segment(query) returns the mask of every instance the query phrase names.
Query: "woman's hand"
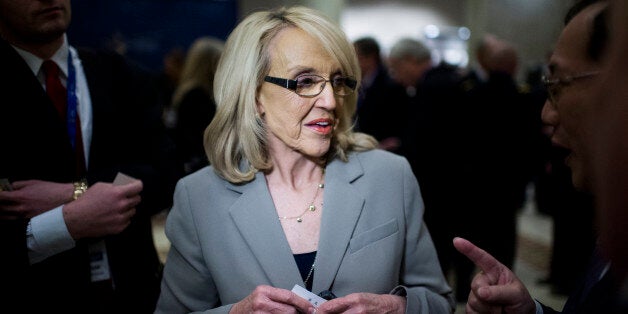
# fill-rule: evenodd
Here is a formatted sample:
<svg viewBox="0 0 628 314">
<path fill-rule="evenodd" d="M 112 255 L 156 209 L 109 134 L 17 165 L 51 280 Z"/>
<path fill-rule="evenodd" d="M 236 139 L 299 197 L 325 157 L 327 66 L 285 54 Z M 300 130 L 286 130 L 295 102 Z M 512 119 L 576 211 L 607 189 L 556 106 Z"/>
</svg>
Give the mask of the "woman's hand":
<svg viewBox="0 0 628 314">
<path fill-rule="evenodd" d="M 239 313 L 312 313 L 314 310 L 313 306 L 306 300 L 288 290 L 276 288 L 264 285 L 260 285 L 249 295 L 244 299 L 233 306 L 230 312 L 234 314 Z"/>
<path fill-rule="evenodd" d="M 316 314 L 329 313 L 405 313 L 406 303 L 405 297 L 395 295 L 383 294 L 383 295 L 367 293 L 355 293 L 328 301 L 320 305 L 316 310 Z"/>
</svg>

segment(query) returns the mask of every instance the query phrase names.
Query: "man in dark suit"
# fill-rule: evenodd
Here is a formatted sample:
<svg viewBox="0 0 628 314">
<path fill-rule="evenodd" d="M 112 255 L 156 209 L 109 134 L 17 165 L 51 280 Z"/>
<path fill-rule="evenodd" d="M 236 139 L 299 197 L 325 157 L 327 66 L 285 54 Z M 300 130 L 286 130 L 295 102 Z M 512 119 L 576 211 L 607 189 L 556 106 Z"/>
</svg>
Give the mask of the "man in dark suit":
<svg viewBox="0 0 628 314">
<path fill-rule="evenodd" d="M 403 103 L 405 96 L 404 89 L 393 83 L 383 62 L 378 42 L 373 37 L 362 37 L 353 42 L 362 74 L 361 86 L 359 91 L 358 106 L 354 119 L 355 119 L 356 130 L 374 136 L 379 142 L 379 148 L 401 154 L 401 140 L 404 130 L 404 124 L 399 122 L 405 117 Z"/>
<path fill-rule="evenodd" d="M 608 3 L 604 1 L 587 0 L 577 3 L 567 15 L 565 27 L 559 38 L 549 64 L 549 78 L 545 80 L 549 96 L 543 108 L 543 121 L 553 127 L 552 142 L 568 150 L 570 155 L 565 160 L 572 171 L 572 182 L 576 188 L 592 192 L 592 145 L 587 143 L 588 135 L 593 132 L 593 124 L 589 124 L 589 118 L 599 104 L 591 100 L 591 95 L 596 93 L 594 86 L 603 64 L 606 49 L 608 45 L 608 27 L 606 21 Z M 557 313 L 533 299 L 523 284 L 513 272 L 486 252 L 466 240 L 458 238 L 454 240 L 455 247 L 475 263 L 482 271 L 474 278 L 467 304 L 467 312 L 536 313 Z M 617 275 L 610 266 L 609 262 L 601 254 L 595 253 L 589 268 L 580 287 L 570 295 L 561 313 L 616 313 L 620 289 Z"/>
<path fill-rule="evenodd" d="M 0 192 L 0 245 L 4 253 L 0 261 L 1 312 L 11 309 L 24 313 L 49 311 L 64 313 L 118 313 L 127 312 L 152 313 L 159 293 L 161 266 L 152 239 L 151 215 L 167 208 L 170 204 L 175 181 L 179 173 L 171 159 L 173 152 L 160 121 L 159 105 L 146 77 L 131 67 L 119 56 L 76 50 L 68 44 L 65 32 L 70 23 L 71 9 L 69 0 L 40 1 L 34 0 L 15 1 L 1 0 L 0 5 L 0 127 L 3 132 L 0 157 L 0 178 L 9 181 Z M 119 172 L 132 177 L 115 184 L 111 183 Z"/>
<path fill-rule="evenodd" d="M 433 65 L 432 52 L 426 44 L 413 38 L 401 38 L 392 46 L 388 58 L 393 79 L 404 89 L 404 131 L 402 143 L 402 150 L 419 182 L 425 206 L 425 221 L 437 251 L 441 267 L 445 274 L 453 274 L 452 284 L 456 289 L 456 294 L 460 296 L 460 289 L 466 290 L 470 282 L 473 265 L 469 261 L 457 257 L 450 241 L 455 235 L 459 235 L 474 213 L 467 211 L 468 204 L 464 198 L 452 196 L 461 194 L 466 187 L 459 184 L 461 172 L 460 147 L 460 137 L 466 130 L 461 129 L 461 90 L 459 86 L 460 78 L 459 68 L 442 62 L 437 65 Z"/>
<path fill-rule="evenodd" d="M 528 140 L 531 136 L 526 105 L 515 78 L 518 65 L 518 54 L 513 45 L 503 40 L 487 35 L 481 47 L 478 62 L 486 75 L 485 80 L 480 80 L 469 74 L 463 80 L 464 97 L 458 113 L 465 119 L 460 119 L 460 145 L 459 163 L 463 164 L 458 180 L 463 183 L 460 198 L 466 202 L 464 209 L 469 215 L 459 229 L 466 232 L 457 234 L 478 244 L 508 267 L 512 267 L 516 253 L 516 216 L 524 201 L 525 191 L 531 171 Z M 467 264 L 461 263 L 463 269 L 460 273 L 467 281 L 467 285 L 458 291 L 458 297 L 464 299 L 469 293 L 469 285 L 473 276 L 473 265 L 467 260 Z M 455 251 L 451 246 L 451 236 L 448 240 L 448 247 Z"/>
</svg>

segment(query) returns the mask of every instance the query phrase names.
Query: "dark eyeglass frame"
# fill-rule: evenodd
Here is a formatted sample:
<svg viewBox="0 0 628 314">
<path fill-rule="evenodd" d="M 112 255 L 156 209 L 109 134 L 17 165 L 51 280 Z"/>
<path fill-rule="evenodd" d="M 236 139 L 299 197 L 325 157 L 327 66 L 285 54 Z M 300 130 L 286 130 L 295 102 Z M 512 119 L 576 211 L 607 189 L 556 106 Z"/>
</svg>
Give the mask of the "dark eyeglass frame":
<svg viewBox="0 0 628 314">
<path fill-rule="evenodd" d="M 318 96 L 324 89 L 328 81 L 332 86 L 334 94 L 342 97 L 347 96 L 353 94 L 357 86 L 357 80 L 351 77 L 347 76 L 343 76 L 335 77 L 330 79 L 326 79 L 321 76 L 313 74 L 305 74 L 299 76 L 294 80 L 269 76 L 265 76 L 264 81 L 271 83 L 290 90 L 294 92 L 298 95 L 302 97 L 312 98 Z M 310 94 L 302 94 L 298 92 L 298 80 L 304 77 L 315 77 L 320 79 L 319 83 L 322 82 L 320 89 L 317 93 L 309 95 Z M 347 89 L 338 88 L 334 85 L 339 78 L 341 80 L 343 85 L 347 87 Z M 338 92 L 344 90 L 350 91 L 347 94 Z"/>
<path fill-rule="evenodd" d="M 584 72 L 573 75 L 565 76 L 561 78 L 550 78 L 544 75 L 541 80 L 547 90 L 549 99 L 552 104 L 556 104 L 558 100 L 558 93 L 561 87 L 567 86 L 571 84 L 575 81 L 583 79 L 592 77 L 598 75 L 601 71 L 587 71 L 589 72 Z"/>
</svg>

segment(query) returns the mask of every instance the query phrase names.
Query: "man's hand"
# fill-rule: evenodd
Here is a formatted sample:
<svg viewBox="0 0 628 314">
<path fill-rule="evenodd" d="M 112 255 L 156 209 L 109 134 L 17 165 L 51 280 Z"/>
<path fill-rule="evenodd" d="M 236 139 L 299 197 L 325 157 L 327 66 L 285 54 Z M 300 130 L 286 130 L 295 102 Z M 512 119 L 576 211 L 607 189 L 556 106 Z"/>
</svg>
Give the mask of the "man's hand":
<svg viewBox="0 0 628 314">
<path fill-rule="evenodd" d="M 68 229 L 72 237 L 76 240 L 87 237 L 98 237 L 121 233 L 129 224 L 136 211 L 135 207 L 140 203 L 141 199 L 139 194 L 143 188 L 143 183 L 137 179 L 132 182 L 124 185 L 114 185 L 110 183 L 104 183 L 100 182 L 95 184 L 91 187 L 78 199 L 63 206 L 63 216 Z"/>
<path fill-rule="evenodd" d="M 73 187 L 73 183 L 60 183 L 37 180 L 27 180 L 23 181 L 17 181 L 12 183 L 13 191 L 0 191 L 0 217 L 4 219 L 27 218 L 31 218 L 37 215 L 62 205 L 72 200 Z"/>
<path fill-rule="evenodd" d="M 525 286 L 513 272 L 485 251 L 479 248 L 467 240 L 460 238 L 456 238 L 452 241 L 456 249 L 470 259 L 481 271 L 474 278 L 471 284 L 471 289 L 466 306 L 466 313 L 511 313 L 534 314 L 536 310 L 536 306 L 533 300 Z"/>
</svg>

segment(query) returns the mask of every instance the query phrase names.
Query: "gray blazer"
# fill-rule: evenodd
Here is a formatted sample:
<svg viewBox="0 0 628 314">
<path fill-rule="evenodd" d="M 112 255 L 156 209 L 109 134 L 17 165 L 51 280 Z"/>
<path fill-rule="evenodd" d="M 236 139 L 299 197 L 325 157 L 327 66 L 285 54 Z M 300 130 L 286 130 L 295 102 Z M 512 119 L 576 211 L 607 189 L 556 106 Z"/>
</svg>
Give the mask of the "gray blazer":
<svg viewBox="0 0 628 314">
<path fill-rule="evenodd" d="M 453 313 L 455 302 L 439 265 L 436 253 L 428 231 L 422 219 L 424 209 L 419 187 L 408 163 L 404 158 L 381 150 L 351 154 L 347 163 L 335 159 L 326 167 L 324 205 L 316 264 L 313 276 L 313 293 L 328 289 L 339 297 L 356 292 L 407 294 L 407 313 Z M 180 313 L 205 310 L 209 313 L 227 313 L 233 304 L 243 299 L 259 285 L 268 285 L 290 290 L 296 284 L 305 286 L 280 223 L 263 174 L 259 172 L 253 181 L 240 185 L 234 185 L 218 177 L 210 166 L 181 179 L 176 188 L 173 207 L 168 215 L 165 232 L 171 244 L 166 264 L 156 313 Z"/>
</svg>

